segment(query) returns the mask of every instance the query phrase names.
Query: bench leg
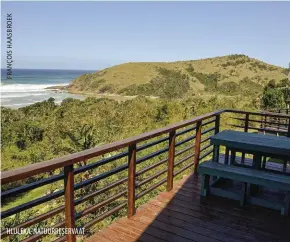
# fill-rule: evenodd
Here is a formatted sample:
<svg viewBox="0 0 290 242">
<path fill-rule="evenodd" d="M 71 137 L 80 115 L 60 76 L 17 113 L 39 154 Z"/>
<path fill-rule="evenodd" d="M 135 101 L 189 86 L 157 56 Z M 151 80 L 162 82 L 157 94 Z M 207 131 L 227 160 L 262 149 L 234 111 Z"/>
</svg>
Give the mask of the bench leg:
<svg viewBox="0 0 290 242">
<path fill-rule="evenodd" d="M 288 161 L 286 160 L 284 160 L 283 163 L 283 171 L 286 171 L 287 167 L 287 165 Z"/>
<path fill-rule="evenodd" d="M 203 175 L 202 178 L 201 194 L 201 196 L 205 197 L 209 195 L 209 190 L 210 176 L 208 175 Z"/>
<path fill-rule="evenodd" d="M 262 162 L 262 169 L 264 170 L 266 166 L 267 157 L 265 156 L 264 155 Z"/>
<path fill-rule="evenodd" d="M 215 162 L 219 163 L 219 150 L 220 150 L 218 145 L 214 145 L 213 156 L 213 162 Z M 213 176 L 213 180 L 216 180 L 218 177 L 217 176 Z"/>
<path fill-rule="evenodd" d="M 244 206 L 246 202 L 247 198 L 247 184 L 248 183 L 244 182 L 242 184 L 242 191 L 240 203 L 241 206 Z"/>
<path fill-rule="evenodd" d="M 250 195 L 255 196 L 259 193 L 259 186 L 258 185 L 250 184 Z"/>
<path fill-rule="evenodd" d="M 290 192 L 287 192 L 286 195 L 286 197 L 284 201 L 284 206 L 281 211 L 281 215 L 285 216 L 289 216 L 290 210 Z"/>
</svg>

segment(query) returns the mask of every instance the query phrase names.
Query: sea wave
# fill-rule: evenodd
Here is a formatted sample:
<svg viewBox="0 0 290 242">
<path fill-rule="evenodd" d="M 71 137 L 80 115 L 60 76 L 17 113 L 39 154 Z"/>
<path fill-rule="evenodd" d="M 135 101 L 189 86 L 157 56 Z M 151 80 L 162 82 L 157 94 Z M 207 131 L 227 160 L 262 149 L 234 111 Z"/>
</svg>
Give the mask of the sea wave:
<svg viewBox="0 0 290 242">
<path fill-rule="evenodd" d="M 2 95 L 6 93 L 24 93 L 41 92 L 45 92 L 49 90 L 45 89 L 52 86 L 53 85 L 43 84 L 1 84 L 1 93 Z M 67 85 L 67 83 L 63 83 L 61 84 L 57 84 L 57 86 L 63 86 Z"/>
<path fill-rule="evenodd" d="M 35 103 L 36 102 L 27 102 L 23 103 L 18 103 L 10 104 L 9 107 L 21 107 L 31 105 Z"/>
</svg>

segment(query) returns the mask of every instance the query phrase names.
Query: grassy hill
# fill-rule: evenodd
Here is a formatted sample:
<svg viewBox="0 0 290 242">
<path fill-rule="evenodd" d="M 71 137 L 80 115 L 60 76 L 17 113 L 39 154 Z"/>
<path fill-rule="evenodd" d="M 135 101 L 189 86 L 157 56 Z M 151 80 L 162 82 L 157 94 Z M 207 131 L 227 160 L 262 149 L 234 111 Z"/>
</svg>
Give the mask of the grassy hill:
<svg viewBox="0 0 290 242">
<path fill-rule="evenodd" d="M 226 56 L 196 60 L 171 62 L 145 62 L 127 63 L 104 69 L 95 73 L 82 75 L 74 80 L 67 88 L 70 92 L 91 93 L 114 93 L 124 95 L 137 95 L 139 94 L 157 96 L 165 96 L 173 90 L 177 89 L 175 93 L 171 97 L 180 97 L 186 95 L 219 93 L 227 95 L 232 95 L 245 93 L 250 95 L 253 93 L 261 92 L 264 85 L 273 79 L 278 81 L 286 77 L 287 69 L 272 65 L 244 55 L 229 55 Z"/>
</svg>

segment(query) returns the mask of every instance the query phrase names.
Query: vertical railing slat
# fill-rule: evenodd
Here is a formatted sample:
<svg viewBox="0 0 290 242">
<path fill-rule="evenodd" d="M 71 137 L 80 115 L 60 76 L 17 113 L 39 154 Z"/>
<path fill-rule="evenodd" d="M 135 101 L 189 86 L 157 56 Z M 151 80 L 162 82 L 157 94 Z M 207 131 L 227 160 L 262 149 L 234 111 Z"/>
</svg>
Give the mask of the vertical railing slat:
<svg viewBox="0 0 290 242">
<path fill-rule="evenodd" d="M 168 166 L 167 183 L 167 191 L 168 191 L 172 190 L 173 186 L 173 179 L 174 165 L 175 149 L 176 131 L 174 130 L 175 131 L 171 131 L 169 135 L 169 145 L 168 162 Z"/>
<path fill-rule="evenodd" d="M 66 228 L 75 228 L 75 217 L 74 198 L 74 181 L 73 164 L 64 167 L 64 180 L 65 200 L 65 222 Z M 70 242 L 74 242 L 76 241 L 76 237 L 75 235 L 71 233 L 72 234 L 66 234 L 66 241 Z"/>
<path fill-rule="evenodd" d="M 128 163 L 129 168 L 128 171 L 128 215 L 127 215 L 129 218 L 133 216 L 135 213 L 135 186 L 136 168 L 136 144 L 133 144 L 129 146 Z"/>
</svg>

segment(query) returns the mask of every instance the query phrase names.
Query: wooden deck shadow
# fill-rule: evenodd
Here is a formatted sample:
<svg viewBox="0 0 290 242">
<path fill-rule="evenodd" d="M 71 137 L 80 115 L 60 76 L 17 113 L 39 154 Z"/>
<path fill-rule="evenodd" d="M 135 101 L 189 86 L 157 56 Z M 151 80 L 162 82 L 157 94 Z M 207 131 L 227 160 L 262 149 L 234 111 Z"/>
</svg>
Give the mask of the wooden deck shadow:
<svg viewBox="0 0 290 242">
<path fill-rule="evenodd" d="M 199 197 L 200 187 L 200 178 L 191 175 L 185 177 L 181 180 L 174 183 L 174 188 L 169 192 L 163 192 L 155 198 L 138 208 L 135 215 L 131 218 L 123 218 L 118 220 L 101 231 L 86 240 L 89 241 L 174 241 L 254 241 L 290 241 L 290 217 L 284 217 L 277 211 L 255 206 L 250 206 L 240 207 L 239 202 L 223 198 L 213 196 L 203 199 Z"/>
</svg>

